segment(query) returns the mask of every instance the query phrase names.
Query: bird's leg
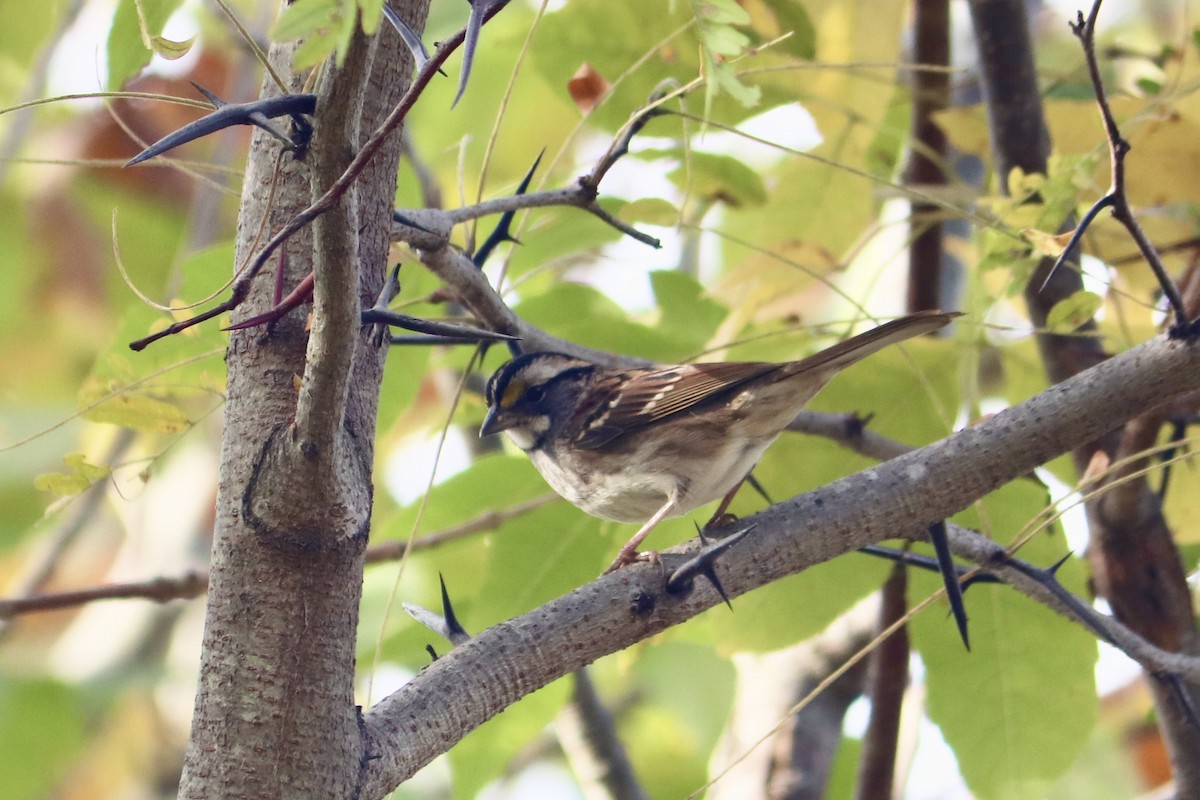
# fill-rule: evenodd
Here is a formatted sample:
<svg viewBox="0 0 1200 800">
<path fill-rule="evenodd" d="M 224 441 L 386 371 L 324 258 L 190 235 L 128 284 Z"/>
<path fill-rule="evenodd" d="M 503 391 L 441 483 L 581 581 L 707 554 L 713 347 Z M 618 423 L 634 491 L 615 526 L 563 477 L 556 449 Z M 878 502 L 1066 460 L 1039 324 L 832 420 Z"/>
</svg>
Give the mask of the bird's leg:
<svg viewBox="0 0 1200 800">
<path fill-rule="evenodd" d="M 638 553 L 637 548 L 652 530 L 675 509 L 676 498 L 673 493 L 664 504 L 634 535 L 622 548 L 613 562 L 605 571 L 605 575 L 622 567 L 640 560 L 650 560 L 656 557 L 657 553 Z"/>
<path fill-rule="evenodd" d="M 723 497 L 715 511 L 708 521 L 703 527 L 702 531 L 706 531 L 723 520 L 726 516 L 727 509 L 743 484 L 746 480 L 745 476 Z"/>
</svg>

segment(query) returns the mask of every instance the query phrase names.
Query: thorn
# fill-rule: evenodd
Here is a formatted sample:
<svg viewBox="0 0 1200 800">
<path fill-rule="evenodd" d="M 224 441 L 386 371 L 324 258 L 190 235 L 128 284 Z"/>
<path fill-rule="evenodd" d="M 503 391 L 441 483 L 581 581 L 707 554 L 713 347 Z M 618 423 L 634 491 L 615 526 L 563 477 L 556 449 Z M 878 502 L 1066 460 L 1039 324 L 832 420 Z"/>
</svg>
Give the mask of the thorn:
<svg viewBox="0 0 1200 800">
<path fill-rule="evenodd" d="M 384 15 L 401 37 L 413 58 L 416 70 L 420 70 L 430 59 L 428 51 L 420 37 L 399 15 L 397 11 L 390 6 L 388 2 L 384 0 L 383 7 Z"/>
<path fill-rule="evenodd" d="M 948 538 L 944 520 L 932 524 L 928 530 L 930 540 L 933 545 L 939 568 L 947 594 L 951 612 L 954 618 L 965 648 L 970 652 L 970 647 L 967 624 L 968 620 L 956 566 L 949 548 Z"/>
<path fill-rule="evenodd" d="M 502 214 L 495 228 L 472 257 L 472 261 L 477 268 L 482 268 L 494 249 L 501 243 L 507 241 L 521 244 L 511 233 L 511 223 L 515 216 L 516 211 L 509 211 Z M 520 196 L 526 193 L 533 177 L 545 153 L 545 147 L 540 152 L 516 189 L 514 196 Z"/>
<path fill-rule="evenodd" d="M 698 554 L 677 568 L 665 580 L 665 590 L 671 594 L 679 594 L 689 592 L 695 577 L 701 576 L 706 578 L 732 611 L 731 601 L 719 579 L 715 571 L 716 560 L 753 530 L 755 526 L 751 525 L 710 545 L 706 545 Z M 701 534 L 701 541 L 706 541 Z"/>
<path fill-rule="evenodd" d="M 446 585 L 442 574 L 439 570 L 439 579 L 443 608 L 443 613 L 447 630 L 447 638 L 455 645 L 464 643 L 471 638 L 469 634 L 459 622 L 453 610 Z"/>
<path fill-rule="evenodd" d="M 404 215 L 398 210 L 393 210 L 392 217 L 393 221 L 413 229 L 432 235 L 439 235 L 438 232 L 429 229 L 417 223 Z"/>
<path fill-rule="evenodd" d="M 465 34 L 463 56 L 459 85 L 451 107 L 453 109 L 464 94 L 472 67 L 485 12 L 492 5 L 500 5 L 508 0 L 467 0 L 471 8 Z"/>
<path fill-rule="evenodd" d="M 936 559 L 907 551 L 872 545 L 860 548 L 858 552 L 931 572 L 940 572 L 940 568 Z M 963 592 L 972 585 L 977 583 L 984 584 L 997 584 L 1003 582 L 993 574 L 976 569 L 972 570 L 962 567 L 956 566 L 955 570 Z"/>
<path fill-rule="evenodd" d="M 465 342 L 496 341 L 514 341 L 520 338 L 466 325 L 431 321 L 382 308 L 371 307 L 362 311 L 360 317 L 362 325 L 374 325 L 379 324 L 397 327 L 439 338 L 438 344 L 446 341 Z"/>
<path fill-rule="evenodd" d="M 464 643 L 471 638 L 469 634 L 458 621 L 451 605 L 444 580 L 439 572 L 439 579 L 441 587 L 443 610 L 440 615 L 423 607 L 404 602 L 402 606 L 409 615 L 429 629 L 445 638 L 456 646 Z M 431 645 L 427 645 L 427 649 L 436 658 Z"/>
<path fill-rule="evenodd" d="M 773 504 L 773 501 L 763 486 L 754 475 L 752 471 L 747 476 L 745 480 L 762 498 L 768 505 Z"/>
<path fill-rule="evenodd" d="M 214 109 L 219 109 L 228 104 L 216 94 L 194 81 L 189 80 L 189 83 L 201 94 L 208 100 Z"/>
<path fill-rule="evenodd" d="M 187 143 L 235 125 L 255 125 L 281 141 L 290 149 L 297 149 L 301 146 L 269 122 L 270 118 L 281 116 L 312 115 L 316 108 L 316 94 L 296 94 L 280 95 L 249 103 L 229 104 L 200 86 L 193 84 L 215 107 L 214 111 L 174 131 L 148 147 L 123 165 L 127 167 L 135 165 Z"/>
<path fill-rule="evenodd" d="M 1057 577 L 1057 573 L 1060 568 L 1071 559 L 1073 555 L 1073 551 L 1069 551 L 1046 570 L 1052 577 Z"/>
</svg>

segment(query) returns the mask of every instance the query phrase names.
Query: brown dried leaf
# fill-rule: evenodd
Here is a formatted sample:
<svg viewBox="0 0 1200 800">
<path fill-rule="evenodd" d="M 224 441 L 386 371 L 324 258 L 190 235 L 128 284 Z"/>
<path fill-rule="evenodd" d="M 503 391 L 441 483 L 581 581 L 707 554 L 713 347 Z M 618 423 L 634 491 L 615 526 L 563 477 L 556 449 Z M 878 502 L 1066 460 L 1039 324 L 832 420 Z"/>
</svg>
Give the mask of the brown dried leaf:
<svg viewBox="0 0 1200 800">
<path fill-rule="evenodd" d="M 572 99 L 581 112 L 586 113 L 590 112 L 607 93 L 611 87 L 610 83 L 589 64 L 584 63 L 577 70 L 567 84 L 568 91 Z"/>
</svg>

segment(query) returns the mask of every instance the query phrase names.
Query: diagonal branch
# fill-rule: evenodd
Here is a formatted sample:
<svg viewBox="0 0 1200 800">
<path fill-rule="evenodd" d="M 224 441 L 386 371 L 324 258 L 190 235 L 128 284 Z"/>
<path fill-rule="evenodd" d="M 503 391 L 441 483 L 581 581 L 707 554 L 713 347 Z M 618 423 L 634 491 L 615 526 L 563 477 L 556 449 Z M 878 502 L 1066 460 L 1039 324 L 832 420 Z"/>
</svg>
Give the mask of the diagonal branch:
<svg viewBox="0 0 1200 800">
<path fill-rule="evenodd" d="M 731 597 L 844 553 L 892 537 L 915 536 L 934 520 L 946 518 L 1011 480 L 1123 423 L 1127 418 L 1200 387 L 1200 349 L 1159 336 L 947 439 L 776 505 L 737 524 L 756 527 L 722 562 L 721 579 Z M 695 615 L 721 601 L 715 591 L 700 586 L 688 596 L 679 599 L 663 593 L 660 568 L 646 564 L 606 575 L 547 605 L 484 631 L 434 664 L 364 716 L 378 758 L 368 764 L 363 796 L 379 797 L 482 722 L 526 694 L 606 654 L 615 652 Z M 1156 650 L 1111 626 L 1112 635 L 1152 670 L 1200 679 L 1200 660 Z M 985 552 L 970 548 L 971 541 L 957 534 L 950 540 L 959 556 L 993 558 L 996 544 Z M 661 554 L 669 569 L 682 557 L 678 549 Z M 1028 587 L 1014 575 L 1012 583 L 1032 595 L 1046 589 Z"/>
</svg>

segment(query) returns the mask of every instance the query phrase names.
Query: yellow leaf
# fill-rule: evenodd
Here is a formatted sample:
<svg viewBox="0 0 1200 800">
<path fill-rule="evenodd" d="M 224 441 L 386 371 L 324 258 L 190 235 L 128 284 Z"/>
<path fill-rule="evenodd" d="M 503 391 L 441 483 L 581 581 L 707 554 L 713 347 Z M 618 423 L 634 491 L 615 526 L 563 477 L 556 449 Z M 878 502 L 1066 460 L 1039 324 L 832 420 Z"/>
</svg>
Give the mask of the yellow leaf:
<svg viewBox="0 0 1200 800">
<path fill-rule="evenodd" d="M 185 429 L 191 421 L 180 408 L 170 403 L 146 395 L 127 392 L 105 397 L 97 386 L 81 393 L 80 403 L 87 409 L 81 415 L 92 422 L 112 424 L 136 430 L 157 433 L 176 433 Z"/>
<path fill-rule="evenodd" d="M 34 487 L 41 491 L 48 491 L 60 496 L 69 496 L 78 494 L 91 486 L 94 482 L 107 476 L 111 472 L 108 468 L 89 464 L 83 453 L 75 453 L 64 456 L 64 462 L 68 471 L 39 474 L 34 480 Z"/>
<path fill-rule="evenodd" d="M 1068 231 L 1061 234 L 1053 234 L 1033 228 L 1026 228 L 1021 231 L 1022 237 L 1031 244 L 1035 251 L 1041 255 L 1057 258 L 1061 256 L 1074 231 Z"/>
</svg>

